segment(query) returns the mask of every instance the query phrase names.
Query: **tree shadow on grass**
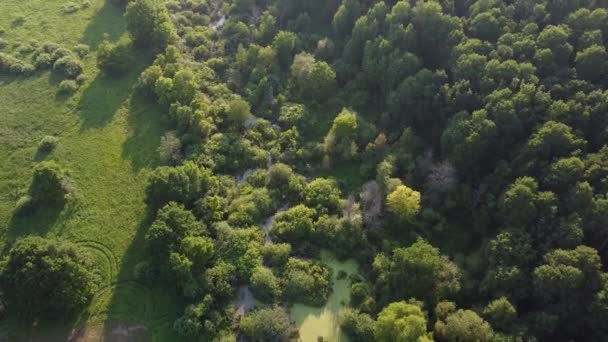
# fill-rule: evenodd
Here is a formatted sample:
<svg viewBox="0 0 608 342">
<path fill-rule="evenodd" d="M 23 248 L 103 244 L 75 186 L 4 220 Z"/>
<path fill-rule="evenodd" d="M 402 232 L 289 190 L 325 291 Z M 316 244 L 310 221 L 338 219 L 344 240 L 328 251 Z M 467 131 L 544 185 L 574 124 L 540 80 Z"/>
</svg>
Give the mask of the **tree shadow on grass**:
<svg viewBox="0 0 608 342">
<path fill-rule="evenodd" d="M 83 92 L 76 108 L 79 111 L 81 119 L 81 130 L 103 127 L 111 120 L 115 113 L 121 106 L 128 97 L 132 87 L 136 80 L 138 73 L 132 72 L 122 77 L 118 78 L 108 77 L 101 74 L 94 80 L 93 80 Z"/>
<path fill-rule="evenodd" d="M 20 208 L 16 208 L 13 213 L 9 224 L 8 237 L 8 241 L 14 241 L 21 237 L 31 235 L 45 235 L 57 222 L 64 221 L 77 210 L 77 203 L 72 200 L 66 200 L 57 203 L 49 204 L 33 204 Z"/>
<path fill-rule="evenodd" d="M 101 42 L 106 38 L 112 41 L 117 40 L 126 30 L 126 24 L 123 16 L 124 8 L 120 6 L 115 5 L 112 1 L 106 0 L 102 8 L 95 13 L 86 29 L 85 30 L 81 39 L 82 43 L 89 45 L 92 49 L 96 49 Z"/>
<path fill-rule="evenodd" d="M 132 164 L 133 169 L 137 172 L 146 167 L 152 167 L 159 164 L 159 159 L 157 151 L 163 131 L 162 113 L 154 99 L 141 94 L 141 92 L 135 92 L 131 98 L 129 104 L 129 114 L 127 119 L 129 131 L 129 135 L 123 146 L 123 158 L 130 160 Z"/>
<path fill-rule="evenodd" d="M 136 278 L 134 273 L 137 264 L 149 259 L 145 247 L 145 235 L 154 218 L 154 214 L 148 210 L 145 216 L 140 222 L 135 235 L 118 266 L 118 274 L 113 285 L 113 290 L 107 310 L 107 317 L 109 321 L 115 321 L 128 322 L 129 326 L 136 330 L 143 331 L 149 336 L 146 340 L 151 340 L 150 336 L 158 334 L 172 334 L 171 324 L 181 313 L 183 309 L 183 303 L 176 294 L 176 290 L 162 279 L 150 279 L 150 281 L 143 281 Z M 116 330 L 112 324 L 105 324 L 102 341 L 116 341 Z M 134 336 L 132 340 L 138 340 Z"/>
<path fill-rule="evenodd" d="M 36 162 L 40 162 L 45 160 L 51 155 L 53 151 L 51 150 L 45 150 L 38 148 L 35 153 L 33 159 Z"/>
<path fill-rule="evenodd" d="M 123 105 L 125 101 L 130 95 L 137 80 L 141 73 L 149 63 L 151 56 L 137 51 L 133 51 L 137 62 L 132 65 L 128 73 L 116 77 L 105 75 L 102 73 L 98 74 L 97 78 L 91 82 L 83 92 L 76 108 L 80 112 L 81 120 L 81 129 L 84 130 L 103 127 L 111 120 L 117 110 Z"/>
</svg>

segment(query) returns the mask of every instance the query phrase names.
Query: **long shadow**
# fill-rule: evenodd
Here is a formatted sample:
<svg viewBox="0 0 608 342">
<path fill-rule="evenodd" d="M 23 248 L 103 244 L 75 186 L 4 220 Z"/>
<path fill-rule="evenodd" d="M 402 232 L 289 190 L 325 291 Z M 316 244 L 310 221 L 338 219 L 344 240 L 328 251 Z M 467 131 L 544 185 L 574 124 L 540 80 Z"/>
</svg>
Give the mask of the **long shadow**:
<svg viewBox="0 0 608 342">
<path fill-rule="evenodd" d="M 52 150 L 45 150 L 38 148 L 35 153 L 33 159 L 35 162 L 39 162 L 44 160 L 48 158 L 53 152 Z"/>
<path fill-rule="evenodd" d="M 113 1 L 105 0 L 102 8 L 97 11 L 91 19 L 89 24 L 83 34 L 80 42 L 89 45 L 93 50 L 105 39 L 113 41 L 117 40 L 126 30 L 126 24 L 123 16 L 124 8 L 113 4 Z"/>
<path fill-rule="evenodd" d="M 147 54 L 137 51 L 133 51 L 136 62 L 127 73 L 118 77 L 110 77 L 100 73 L 85 89 L 76 108 L 81 114 L 81 129 L 98 128 L 103 126 L 109 121 L 127 98 L 138 77 L 151 58 Z M 104 5 L 92 17 L 81 38 L 81 43 L 89 45 L 94 51 L 103 40 L 116 41 L 126 32 L 126 25 L 123 14 L 125 9 L 116 5 L 111 1 L 104 1 Z"/>
<path fill-rule="evenodd" d="M 63 201 L 64 202 L 53 204 L 34 204 L 15 209 L 11 217 L 8 227 L 7 240 L 3 247 L 3 252 L 7 252 L 15 241 L 22 237 L 32 235 L 46 235 L 56 223 L 60 221 L 60 217 L 63 217 L 62 222 L 68 216 L 72 215 L 76 209 L 76 203 Z"/>
<path fill-rule="evenodd" d="M 116 341 L 120 339 L 123 330 L 116 328 L 116 322 L 129 327 L 127 341 L 151 340 L 150 336 L 160 334 L 164 336 L 171 335 L 168 340 L 175 340 L 171 327 L 173 321 L 178 318 L 183 309 L 182 302 L 176 294 L 175 288 L 171 288 L 163 279 L 149 279 L 152 281 L 143 281 L 135 278 L 134 271 L 138 263 L 149 259 L 145 250 L 144 237 L 153 220 L 153 214 L 148 211 L 138 226 L 136 234 L 118 266 L 119 271 L 113 286 L 113 293 L 108 308 L 108 319 L 106 323 L 113 322 L 104 326 L 103 341 Z M 148 335 L 148 339 L 142 339 L 142 330 L 144 335 Z"/>
<path fill-rule="evenodd" d="M 129 135 L 123 146 L 123 158 L 130 160 L 134 171 L 139 172 L 142 168 L 154 166 L 159 164 L 159 156 L 157 151 L 163 131 L 163 125 L 162 114 L 154 100 L 144 95 L 139 92 L 135 92 L 132 96 L 129 103 L 129 112 L 127 120 L 129 131 Z"/>
<path fill-rule="evenodd" d="M 76 108 L 79 111 L 81 119 L 81 130 L 85 130 L 93 128 L 99 128 L 104 126 L 111 120 L 115 113 L 123 104 L 128 97 L 131 90 L 143 68 L 141 65 L 134 65 L 130 72 L 122 77 L 111 77 L 101 74 L 92 82 L 88 86 L 84 91 Z"/>
</svg>

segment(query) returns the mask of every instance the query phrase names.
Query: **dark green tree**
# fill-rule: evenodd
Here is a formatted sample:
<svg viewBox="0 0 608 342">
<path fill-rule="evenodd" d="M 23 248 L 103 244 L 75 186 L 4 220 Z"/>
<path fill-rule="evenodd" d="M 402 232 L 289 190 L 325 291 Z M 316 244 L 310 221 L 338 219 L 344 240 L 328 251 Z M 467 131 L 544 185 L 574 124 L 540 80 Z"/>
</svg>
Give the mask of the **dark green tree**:
<svg viewBox="0 0 608 342">
<path fill-rule="evenodd" d="M 282 307 L 274 306 L 274 307 L 255 310 L 245 315 L 240 322 L 240 326 L 242 333 L 253 341 L 274 341 L 278 342 L 287 340 L 291 332 L 291 325 L 289 317 L 286 311 Z"/>
<path fill-rule="evenodd" d="M 86 255 L 74 245 L 67 242 L 46 239 L 39 237 L 28 237 L 16 242 L 9 251 L 5 264 L 0 275 L 0 285 L 7 308 L 18 315 L 28 319 L 49 318 L 54 319 L 77 313 L 91 300 L 99 282 L 100 278 L 93 265 Z"/>
<path fill-rule="evenodd" d="M 387 263 L 381 263 L 379 259 L 375 260 L 374 266 L 381 278 L 386 279 L 389 293 L 392 298 L 414 298 L 424 300 L 432 303 L 457 293 L 461 287 L 460 281 L 461 275 L 457 265 L 453 263 L 446 257 L 440 254 L 439 250 L 421 239 L 408 247 L 395 249 Z"/>
<path fill-rule="evenodd" d="M 40 163 L 35 167 L 29 191 L 30 196 L 32 197 L 33 201 L 43 204 L 60 204 L 64 202 L 66 194 L 68 194 L 71 188 L 66 170 L 64 169 L 54 161 L 46 161 Z"/>
<path fill-rule="evenodd" d="M 163 4 L 155 0 L 135 0 L 129 2 L 126 9 L 125 16 L 127 23 L 127 28 L 135 45 L 142 48 L 151 48 L 155 50 L 161 50 L 165 48 L 167 44 L 173 41 L 176 37 L 176 33 L 167 11 Z"/>
</svg>

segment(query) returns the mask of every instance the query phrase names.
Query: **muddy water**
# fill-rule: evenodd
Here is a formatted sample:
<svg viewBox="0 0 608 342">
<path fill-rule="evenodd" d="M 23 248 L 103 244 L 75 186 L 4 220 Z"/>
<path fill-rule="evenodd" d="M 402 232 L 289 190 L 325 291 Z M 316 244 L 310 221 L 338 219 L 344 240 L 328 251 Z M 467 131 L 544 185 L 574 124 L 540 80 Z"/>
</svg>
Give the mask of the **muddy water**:
<svg viewBox="0 0 608 342">
<path fill-rule="evenodd" d="M 329 252 L 323 251 L 320 259 L 332 269 L 333 291 L 325 305 L 320 308 L 313 307 L 301 304 L 294 304 L 290 309 L 290 314 L 291 318 L 299 329 L 300 337 L 300 341 L 305 342 L 317 342 L 320 335 L 325 342 L 348 342 L 347 336 L 341 331 L 338 321 L 338 316 L 339 312 L 349 300 L 350 294 L 350 283 L 349 276 L 354 273 L 358 272 L 358 266 L 356 262 L 352 260 L 344 262 L 340 262 Z M 342 270 L 348 274 L 344 279 L 338 280 L 337 278 L 339 270 Z"/>
</svg>

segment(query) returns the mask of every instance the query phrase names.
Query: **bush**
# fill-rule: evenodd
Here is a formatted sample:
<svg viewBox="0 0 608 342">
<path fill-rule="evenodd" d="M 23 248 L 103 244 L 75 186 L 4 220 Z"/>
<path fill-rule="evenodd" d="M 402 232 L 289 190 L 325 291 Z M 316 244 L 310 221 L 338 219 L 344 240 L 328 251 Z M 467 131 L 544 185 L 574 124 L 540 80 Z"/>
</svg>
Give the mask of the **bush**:
<svg viewBox="0 0 608 342">
<path fill-rule="evenodd" d="M 321 213 L 333 213 L 337 212 L 340 206 L 340 201 L 341 193 L 336 183 L 333 179 L 321 178 L 317 178 L 307 184 L 304 190 L 304 196 L 305 204 Z"/>
<path fill-rule="evenodd" d="M 167 259 L 170 253 L 176 249 L 183 241 L 182 240 L 189 236 L 198 236 L 206 234 L 206 228 L 205 224 L 197 220 L 191 211 L 185 209 L 183 205 L 171 202 L 158 211 L 156 219 L 148 230 L 145 236 L 146 247 L 154 256 L 160 259 Z"/>
<path fill-rule="evenodd" d="M 315 210 L 300 204 L 276 215 L 275 220 L 270 229 L 270 232 L 274 238 L 283 242 L 300 243 L 310 239 L 315 228 L 314 221 L 316 214 Z"/>
<path fill-rule="evenodd" d="M 15 50 L 21 55 L 26 55 L 34 51 L 35 48 L 31 45 L 28 43 L 25 44 L 20 46 Z"/>
<path fill-rule="evenodd" d="M 434 335 L 438 340 L 450 342 L 453 341 L 469 341 L 484 342 L 493 340 L 494 333 L 491 326 L 474 312 L 470 310 L 464 310 L 460 309 L 455 312 L 450 314 L 444 319 L 438 320 L 435 324 L 434 330 L 435 334 Z"/>
<path fill-rule="evenodd" d="M 37 69 L 43 69 L 49 67 L 53 64 L 53 58 L 51 54 L 47 53 L 41 53 L 36 56 L 34 60 L 34 64 Z"/>
<path fill-rule="evenodd" d="M 83 66 L 82 62 L 75 57 L 67 55 L 56 60 L 53 66 L 53 70 L 69 78 L 75 79 L 79 75 L 83 72 Z"/>
<path fill-rule="evenodd" d="M 281 291 L 280 284 L 278 279 L 273 273 L 270 269 L 265 268 L 259 265 L 254 271 L 250 279 L 251 289 L 255 298 L 263 302 L 270 303 L 274 302 L 281 295 Z"/>
<path fill-rule="evenodd" d="M 34 66 L 7 54 L 0 53 L 0 72 L 15 75 L 27 75 L 31 74 L 35 70 Z"/>
<path fill-rule="evenodd" d="M 156 81 L 163 76 L 163 71 L 161 67 L 157 65 L 152 65 L 142 72 L 139 79 L 139 86 L 143 88 L 147 91 L 154 93 Z"/>
<path fill-rule="evenodd" d="M 291 251 L 291 245 L 287 243 L 272 243 L 264 245 L 262 252 L 265 260 L 268 264 L 274 267 L 283 267 L 287 262 L 289 258 Z"/>
<path fill-rule="evenodd" d="M 161 161 L 166 164 L 172 165 L 176 165 L 181 163 L 183 157 L 181 151 L 182 145 L 180 140 L 174 132 L 170 131 L 165 134 L 161 139 L 158 149 Z"/>
<path fill-rule="evenodd" d="M 46 53 L 52 54 L 61 47 L 57 44 L 52 42 L 46 42 L 42 44 L 41 51 L 42 51 Z"/>
<path fill-rule="evenodd" d="M 303 119 L 307 117 L 307 113 L 305 105 L 293 103 L 289 103 L 282 106 L 278 120 L 280 123 L 288 127 L 293 126 L 299 123 Z"/>
<path fill-rule="evenodd" d="M 66 4 L 62 7 L 62 9 L 63 13 L 68 14 L 70 14 L 76 12 L 80 9 L 80 6 L 78 4 L 71 2 Z"/>
<path fill-rule="evenodd" d="M 367 314 L 361 313 L 350 308 L 347 308 L 340 311 L 339 316 L 339 323 L 344 332 L 349 336 L 351 341 L 356 342 L 364 342 L 373 340 L 373 336 L 374 320 Z"/>
<path fill-rule="evenodd" d="M 491 302 L 484 308 L 483 312 L 483 316 L 490 322 L 491 322 L 493 327 L 506 332 L 517 319 L 517 313 L 516 309 L 506 297 L 501 297 Z"/>
<path fill-rule="evenodd" d="M 53 161 L 46 161 L 38 164 L 34 170 L 32 181 L 29 191 L 30 195 L 36 203 L 61 203 L 65 200 L 65 196 L 69 191 L 69 184 L 67 172 L 56 163 Z"/>
<path fill-rule="evenodd" d="M 285 198 L 293 200 L 300 197 L 305 183 L 304 178 L 296 174 L 288 165 L 281 163 L 274 163 L 268 170 L 266 175 L 265 186 L 274 193 L 273 194 L 281 200 L 284 200 Z"/>
<path fill-rule="evenodd" d="M 42 152 L 48 152 L 54 149 L 58 142 L 58 138 L 54 136 L 44 136 L 40 141 L 38 145 L 38 150 Z"/>
<path fill-rule="evenodd" d="M 240 323 L 242 333 L 253 341 L 286 341 L 291 333 L 290 329 L 291 325 L 289 317 L 285 309 L 275 305 L 274 307 L 255 310 L 245 315 Z"/>
<path fill-rule="evenodd" d="M 195 164 L 189 161 L 178 167 L 160 167 L 151 173 L 146 191 L 147 203 L 152 208 L 158 208 L 171 201 L 175 201 L 189 205 L 193 204 L 196 199 L 199 199 L 206 190 L 211 173 L 208 169 L 200 168 Z"/>
<path fill-rule="evenodd" d="M 95 273 L 93 265 L 77 247 L 70 243 L 36 237 L 27 237 L 15 243 L 9 252 L 6 264 L 0 275 L 0 287 L 5 296 L 7 308 L 22 317 L 33 318 L 45 317 L 54 318 L 74 313 L 83 308 L 91 299 L 99 281 L 99 275 Z"/>
<path fill-rule="evenodd" d="M 60 94 L 69 95 L 74 93 L 78 90 L 79 86 L 76 81 L 72 80 L 64 80 L 60 82 L 59 87 L 58 93 Z"/>
<path fill-rule="evenodd" d="M 87 77 L 83 74 L 82 74 L 78 76 L 75 81 L 76 81 L 76 83 L 80 86 L 84 84 L 87 80 Z"/>
<path fill-rule="evenodd" d="M 422 303 L 411 300 L 408 302 L 403 301 L 390 303 L 380 312 L 374 325 L 374 341 L 379 342 L 408 341 L 432 341 L 432 335 L 427 332 L 427 318 L 426 314 L 422 309 Z M 476 341 L 464 339 L 454 341 Z"/>
<path fill-rule="evenodd" d="M 55 61 L 63 57 L 69 56 L 73 56 L 73 52 L 72 51 L 68 49 L 63 47 L 57 46 L 58 47 L 53 50 L 52 54 L 54 61 Z"/>
<path fill-rule="evenodd" d="M 133 57 L 131 53 L 130 46 L 126 43 L 113 44 L 105 40 L 99 47 L 97 53 L 97 64 L 100 70 L 108 74 L 116 76 L 126 73 L 133 62 Z"/>
<path fill-rule="evenodd" d="M 83 58 L 88 55 L 90 51 L 90 47 L 88 45 L 84 44 L 79 44 L 74 48 L 74 52 L 81 58 Z"/>
<path fill-rule="evenodd" d="M 5 39 L 0 38 L 0 49 L 1 49 L 5 48 L 8 44 Z"/>
<path fill-rule="evenodd" d="M 327 300 L 331 291 L 330 281 L 331 277 L 330 270 L 323 264 L 319 262 L 311 262 L 295 258 L 290 258 L 285 267 L 282 279 L 286 299 L 292 302 L 299 302 L 313 306 L 322 306 Z"/>
</svg>

